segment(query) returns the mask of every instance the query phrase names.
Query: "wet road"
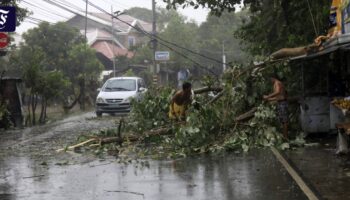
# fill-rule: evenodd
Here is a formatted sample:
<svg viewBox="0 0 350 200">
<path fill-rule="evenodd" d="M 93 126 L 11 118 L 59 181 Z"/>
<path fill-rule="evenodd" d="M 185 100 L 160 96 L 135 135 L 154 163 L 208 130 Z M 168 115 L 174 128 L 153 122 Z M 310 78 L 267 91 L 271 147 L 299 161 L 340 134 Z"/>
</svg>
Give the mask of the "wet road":
<svg viewBox="0 0 350 200">
<path fill-rule="evenodd" d="M 319 146 L 304 148 L 300 148 L 294 151 L 286 152 L 286 154 L 289 158 L 299 170 L 305 179 L 319 192 L 323 199 L 336 200 L 341 200 L 350 199 L 350 190 L 346 189 L 350 186 L 350 160 L 349 155 L 335 156 L 335 146 L 336 142 L 335 137 L 327 139 L 324 139 Z"/>
<path fill-rule="evenodd" d="M 178 160 L 166 160 L 160 161 L 148 160 L 146 165 L 135 162 L 127 165 L 118 163 L 112 158 L 101 160 L 91 155 L 84 155 L 72 153 L 56 153 L 55 150 L 71 139 L 75 139 L 78 135 L 87 131 L 97 130 L 106 126 L 112 126 L 116 123 L 114 118 L 105 118 L 101 120 L 88 120 L 93 115 L 90 113 L 70 118 L 50 125 L 0 134 L 1 139 L 0 146 L 0 200 L 74 200 L 78 199 L 89 200 L 143 199 L 158 200 L 181 200 L 208 200 L 219 199 L 228 200 L 237 199 L 241 200 L 248 199 L 290 200 L 307 198 L 282 166 L 276 159 L 269 149 L 263 150 L 253 150 L 246 154 L 242 153 L 231 153 L 224 155 L 209 155 Z"/>
<path fill-rule="evenodd" d="M 0 160 L 0 199 L 7 200 L 23 199 L 28 200 L 55 200 L 82 199 L 86 200 L 145 199 L 154 200 L 158 199 L 177 200 L 195 199 L 202 200 L 225 199 L 229 200 L 236 199 L 263 199 L 278 200 L 307 199 L 298 187 L 269 151 L 255 151 L 248 154 L 230 154 L 218 157 L 210 156 L 173 161 L 150 161 L 149 167 L 143 167 L 138 164 L 132 164 L 126 165 L 117 163 L 113 160 L 95 161 L 83 164 L 70 164 L 61 166 L 51 161 L 47 166 L 26 157 L 11 157 Z"/>
</svg>

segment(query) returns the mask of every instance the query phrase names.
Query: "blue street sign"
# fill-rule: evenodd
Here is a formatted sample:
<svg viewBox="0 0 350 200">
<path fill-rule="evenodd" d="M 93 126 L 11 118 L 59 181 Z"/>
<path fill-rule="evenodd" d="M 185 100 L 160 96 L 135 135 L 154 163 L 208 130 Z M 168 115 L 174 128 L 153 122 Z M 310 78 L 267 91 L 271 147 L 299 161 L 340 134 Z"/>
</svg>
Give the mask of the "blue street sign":
<svg viewBox="0 0 350 200">
<path fill-rule="evenodd" d="M 168 61 L 170 58 L 170 53 L 167 51 L 156 51 L 155 54 L 155 60 L 158 61 Z"/>
<path fill-rule="evenodd" d="M 16 9 L 15 7 L 7 6 L 0 6 L 0 32 L 14 32 L 16 28 Z"/>
</svg>

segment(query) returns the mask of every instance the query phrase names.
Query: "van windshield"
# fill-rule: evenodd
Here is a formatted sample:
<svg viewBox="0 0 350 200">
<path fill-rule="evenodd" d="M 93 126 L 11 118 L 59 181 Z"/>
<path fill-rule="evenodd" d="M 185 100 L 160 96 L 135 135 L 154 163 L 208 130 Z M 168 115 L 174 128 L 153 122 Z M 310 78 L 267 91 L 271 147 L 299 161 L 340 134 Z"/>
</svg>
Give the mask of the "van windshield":
<svg viewBox="0 0 350 200">
<path fill-rule="evenodd" d="M 103 91 L 107 92 L 120 91 L 136 91 L 136 80 L 130 79 L 116 79 L 112 80 L 108 80 L 105 87 L 104 87 Z"/>
</svg>

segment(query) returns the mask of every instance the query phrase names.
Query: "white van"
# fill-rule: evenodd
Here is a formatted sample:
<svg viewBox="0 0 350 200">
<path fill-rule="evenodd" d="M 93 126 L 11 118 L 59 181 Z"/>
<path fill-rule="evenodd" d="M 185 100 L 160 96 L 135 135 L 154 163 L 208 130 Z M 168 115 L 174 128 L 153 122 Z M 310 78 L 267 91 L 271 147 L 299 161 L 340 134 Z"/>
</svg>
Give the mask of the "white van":
<svg viewBox="0 0 350 200">
<path fill-rule="evenodd" d="M 96 100 L 96 114 L 99 118 L 103 113 L 118 114 L 126 114 L 130 112 L 131 107 L 130 102 L 132 98 L 140 99 L 145 91 L 147 90 L 144 83 L 144 79 L 137 77 L 117 77 L 108 79 L 100 90 Z"/>
</svg>

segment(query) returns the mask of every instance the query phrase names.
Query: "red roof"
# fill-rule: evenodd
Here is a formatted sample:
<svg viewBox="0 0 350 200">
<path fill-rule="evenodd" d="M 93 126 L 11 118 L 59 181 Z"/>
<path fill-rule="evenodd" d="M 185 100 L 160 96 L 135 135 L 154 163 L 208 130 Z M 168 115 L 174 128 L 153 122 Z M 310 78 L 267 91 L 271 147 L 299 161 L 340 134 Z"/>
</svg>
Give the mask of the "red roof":
<svg viewBox="0 0 350 200">
<path fill-rule="evenodd" d="M 112 60 L 113 57 L 116 56 L 126 56 L 129 58 L 133 57 L 134 55 L 134 53 L 127 50 L 128 49 L 123 49 L 116 45 L 110 41 L 105 41 L 101 40 L 103 41 L 97 41 L 93 44 L 90 46 L 93 48 L 98 52 L 102 53 L 103 55 Z M 114 50 L 114 55 L 113 53 Z"/>
</svg>

